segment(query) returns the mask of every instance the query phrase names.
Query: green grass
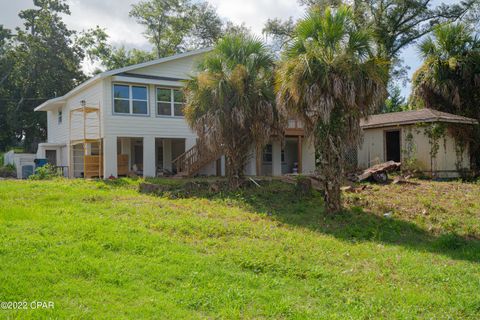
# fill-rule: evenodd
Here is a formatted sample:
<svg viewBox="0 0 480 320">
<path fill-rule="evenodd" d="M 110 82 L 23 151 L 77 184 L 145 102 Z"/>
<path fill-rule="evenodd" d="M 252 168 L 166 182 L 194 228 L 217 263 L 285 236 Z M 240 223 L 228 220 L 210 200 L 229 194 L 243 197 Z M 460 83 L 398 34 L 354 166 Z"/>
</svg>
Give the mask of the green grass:
<svg viewBox="0 0 480 320">
<path fill-rule="evenodd" d="M 55 309 L 0 311 L 0 318 L 139 319 L 147 318 L 170 319 L 234 318 L 314 319 L 417 318 L 438 319 L 463 318 L 478 319 L 480 315 L 480 244 L 478 240 L 480 185 L 452 183 L 458 198 L 445 210 L 440 205 L 443 201 L 451 203 L 451 195 L 435 192 L 441 183 L 422 183 L 408 198 L 408 203 L 399 203 L 391 196 L 411 187 L 397 186 L 378 187 L 363 194 L 347 195 L 348 212 L 337 216 L 327 216 L 323 212 L 319 194 L 298 200 L 293 186 L 275 182 L 235 193 L 212 194 L 207 191 L 198 192 L 195 197 L 176 199 L 138 194 L 137 186 L 140 181 L 120 180 L 108 182 L 74 180 L 38 181 L 0 181 L 0 301 L 54 301 Z M 419 219 L 409 208 L 428 208 L 428 218 Z M 175 180 L 156 180 L 157 183 L 176 184 Z M 450 208 L 458 209 L 461 216 L 454 218 Z M 392 219 L 384 217 L 385 210 L 393 211 Z"/>
</svg>

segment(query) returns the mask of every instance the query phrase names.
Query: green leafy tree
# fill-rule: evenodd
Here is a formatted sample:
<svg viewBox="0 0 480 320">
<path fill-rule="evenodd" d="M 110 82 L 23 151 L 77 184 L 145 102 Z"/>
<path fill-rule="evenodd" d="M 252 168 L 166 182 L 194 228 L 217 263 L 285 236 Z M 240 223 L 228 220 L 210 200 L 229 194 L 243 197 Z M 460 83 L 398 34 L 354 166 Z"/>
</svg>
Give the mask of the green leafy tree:
<svg viewBox="0 0 480 320">
<path fill-rule="evenodd" d="M 473 30 L 462 24 L 448 24 L 436 27 L 432 35 L 420 43 L 419 48 L 424 61 L 422 66 L 415 72 L 413 79 L 413 101 L 418 105 L 442 111 L 465 116 L 480 120 L 480 40 L 473 35 Z M 477 125 L 471 133 L 465 128 L 457 133 L 457 139 L 470 142 L 471 148 L 471 154 L 475 164 L 480 168 L 480 129 Z"/>
<path fill-rule="evenodd" d="M 134 48 L 129 50 L 122 46 L 123 47 L 116 48 L 108 43 L 108 35 L 105 30 L 97 26 L 98 27 L 82 32 L 76 39 L 77 44 L 83 48 L 87 56 L 91 62 L 100 64 L 101 67 L 93 72 L 96 73 L 102 72 L 104 69 L 111 70 L 156 59 L 156 54 L 150 51 L 146 51 Z"/>
<path fill-rule="evenodd" d="M 384 113 L 387 113 L 404 111 L 408 110 L 408 105 L 407 105 L 404 97 L 402 96 L 400 88 L 397 86 L 392 86 L 389 91 L 389 95 L 385 102 L 385 104 L 382 110 L 380 110 Z"/>
<path fill-rule="evenodd" d="M 145 26 L 145 35 L 152 44 L 158 57 L 162 57 L 195 48 L 210 46 L 222 35 L 222 29 L 223 23 L 216 13 L 215 9 L 206 3 L 194 3 L 189 0 L 146 0 L 133 5 L 130 16 L 135 18 L 137 22 Z"/>
<path fill-rule="evenodd" d="M 272 81 L 274 61 L 272 55 L 262 42 L 243 33 L 226 36 L 220 40 L 211 52 L 207 54 L 198 67 L 198 74 L 186 82 L 186 101 L 185 116 L 188 123 L 196 132 L 200 139 L 200 143 L 213 152 L 218 152 L 224 154 L 226 158 L 227 175 L 231 188 L 237 188 L 244 174 L 245 165 L 250 153 L 250 149 L 255 146 L 257 151 L 262 149 L 270 138 L 273 131 L 281 132 L 283 122 L 275 107 Z"/>
<path fill-rule="evenodd" d="M 4 151 L 9 147 L 15 144 L 15 131 L 12 125 L 11 113 L 12 105 L 9 95 L 11 90 L 9 81 L 8 80 L 10 72 L 11 74 L 13 64 L 11 55 L 7 54 L 10 49 L 10 40 L 12 36 L 10 30 L 3 27 L 3 25 L 0 25 L 0 151 Z"/>
<path fill-rule="evenodd" d="M 4 83 L 8 83 L 8 92 L 3 92 L 9 100 L 5 104 L 10 124 L 14 129 L 14 136 L 21 141 L 27 151 L 35 151 L 37 142 L 45 140 L 46 136 L 46 114 L 33 112 L 34 108 L 47 99 L 66 93 L 85 79 L 80 65 L 84 57 L 83 50 L 73 42 L 74 31 L 68 29 L 62 20 L 61 14 L 70 14 L 68 6 L 61 0 L 34 0 L 34 8 L 21 11 L 19 16 L 24 22 L 23 28 L 16 28 L 16 36 L 10 40 L 10 46 L 5 54 L 7 59 L 11 64 Z"/>
<path fill-rule="evenodd" d="M 374 0 L 368 1 L 354 0 L 352 3 L 352 8 L 354 12 L 355 22 L 358 26 L 364 26 L 372 29 L 375 41 L 379 49 L 377 53 L 381 58 L 388 59 L 391 63 L 391 67 L 390 74 L 392 78 L 397 78 L 406 75 L 405 69 L 401 65 L 401 61 L 398 56 L 402 50 L 433 30 L 439 24 L 447 22 L 452 22 L 463 18 L 478 6 L 479 0 L 464 0 L 449 5 L 442 3 L 435 6 L 431 0 Z M 323 8 L 330 5 L 335 7 L 341 5 L 344 1 L 336 0 L 300 0 L 301 4 Z"/>
<path fill-rule="evenodd" d="M 190 16 L 191 24 L 189 35 L 187 35 L 188 39 L 183 39 L 186 43 L 185 47 L 188 49 L 192 49 L 203 48 L 213 46 L 216 41 L 224 35 L 224 24 L 222 20 L 218 15 L 215 8 L 206 2 L 194 3 L 191 7 L 188 15 Z"/>
<path fill-rule="evenodd" d="M 270 40 L 272 49 L 275 52 L 280 52 L 292 37 L 294 32 L 295 24 L 292 17 L 286 20 L 282 20 L 278 18 L 268 19 L 263 29 L 262 28 L 262 32 L 267 38 L 267 40 Z"/>
<path fill-rule="evenodd" d="M 326 210 L 331 213 L 341 211 L 341 197 L 340 188 L 343 177 L 344 164 L 346 151 L 357 146 L 361 135 L 359 122 L 361 118 L 376 112 L 382 106 L 387 94 L 386 86 L 388 65 L 385 61 L 377 58 L 372 48 L 372 38 L 369 31 L 358 27 L 354 22 L 354 12 L 350 7 L 342 6 L 335 10 L 328 8 L 321 10 L 314 8 L 309 11 L 304 19 L 300 20 L 295 30 L 294 38 L 287 48 L 277 70 L 276 80 L 277 102 L 281 108 L 295 115 L 303 121 L 307 136 L 313 138 L 319 162 L 319 177 L 324 190 Z"/>
</svg>

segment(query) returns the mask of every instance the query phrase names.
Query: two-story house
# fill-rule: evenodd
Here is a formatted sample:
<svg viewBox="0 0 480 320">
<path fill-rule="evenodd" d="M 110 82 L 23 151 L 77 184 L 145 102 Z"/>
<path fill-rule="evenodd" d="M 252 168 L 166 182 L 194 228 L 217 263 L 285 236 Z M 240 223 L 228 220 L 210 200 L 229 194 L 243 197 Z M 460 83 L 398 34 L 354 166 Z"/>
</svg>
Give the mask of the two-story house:
<svg viewBox="0 0 480 320">
<path fill-rule="evenodd" d="M 112 177 L 123 176 L 133 172 L 146 177 L 154 177 L 163 172 L 170 172 L 190 176 L 197 174 L 210 175 L 223 175 L 225 171 L 224 157 L 200 150 L 196 145 L 197 138 L 184 119 L 182 111 L 184 103 L 181 88 L 185 79 L 194 72 L 195 63 L 210 49 L 201 49 L 101 73 L 84 82 L 63 96 L 49 100 L 37 107 L 35 111 L 47 112 L 48 126 L 48 141 L 39 145 L 37 158 L 47 158 L 50 163 L 66 168 L 65 173 L 70 177 Z M 303 130 L 298 121 L 290 120 L 283 145 L 275 137 L 262 153 L 261 172 L 257 172 L 256 157 L 253 151 L 246 169 L 246 175 L 281 175 L 287 173 L 311 173 L 314 169 L 314 147 L 304 137 Z"/>
</svg>

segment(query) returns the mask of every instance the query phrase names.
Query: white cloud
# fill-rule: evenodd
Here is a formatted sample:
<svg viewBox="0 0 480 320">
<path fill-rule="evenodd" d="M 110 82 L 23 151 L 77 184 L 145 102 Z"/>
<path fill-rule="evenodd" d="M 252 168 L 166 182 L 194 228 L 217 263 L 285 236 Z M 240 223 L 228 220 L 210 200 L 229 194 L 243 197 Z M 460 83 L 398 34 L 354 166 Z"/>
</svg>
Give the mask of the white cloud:
<svg viewBox="0 0 480 320">
<path fill-rule="evenodd" d="M 253 32 L 260 35 L 265 22 L 270 18 L 276 18 L 276 17 L 285 19 L 291 16 L 298 18 L 301 16 L 303 11 L 296 0 L 215 0 L 207 0 L 217 8 L 219 15 L 227 18 L 236 24 L 240 24 L 244 23 L 251 28 Z"/>
<path fill-rule="evenodd" d="M 123 45 L 130 47 L 144 48 L 148 46 L 148 42 L 142 34 L 144 28 L 135 22 L 133 18 L 129 17 L 129 12 L 131 8 L 131 4 L 137 2 L 129 0 L 104 0 L 100 1 L 90 0 L 69 0 L 71 15 L 64 18 L 69 27 L 78 30 L 84 30 L 95 27 L 97 25 L 106 29 L 112 43 L 116 45 Z"/>
<path fill-rule="evenodd" d="M 91 28 L 97 25 L 106 29 L 110 37 L 110 42 L 117 46 L 123 45 L 128 48 L 134 48 L 146 49 L 151 47 L 142 34 L 144 28 L 135 22 L 133 18 L 129 17 L 129 12 L 133 3 L 138 3 L 139 0 L 67 0 L 72 15 L 63 17 L 69 28 L 79 31 Z M 291 16 L 298 20 L 303 14 L 303 10 L 296 0 L 206 0 L 216 7 L 220 16 L 237 24 L 245 23 L 254 33 L 261 35 L 261 31 L 266 21 L 270 18 L 279 18 L 286 19 Z M 18 17 L 19 11 L 33 6 L 33 0 L 0 0 L 1 9 L 0 14 L 0 24 L 4 24 L 8 28 L 13 28 L 20 25 L 21 21 Z M 414 47 L 409 47 L 403 54 L 406 64 L 411 65 L 410 75 L 419 64 L 418 57 L 414 52 Z M 403 94 L 408 94 L 409 87 L 403 89 Z M 448 4 L 456 0 L 447 0 Z M 91 69 L 86 65 L 86 70 Z"/>
</svg>

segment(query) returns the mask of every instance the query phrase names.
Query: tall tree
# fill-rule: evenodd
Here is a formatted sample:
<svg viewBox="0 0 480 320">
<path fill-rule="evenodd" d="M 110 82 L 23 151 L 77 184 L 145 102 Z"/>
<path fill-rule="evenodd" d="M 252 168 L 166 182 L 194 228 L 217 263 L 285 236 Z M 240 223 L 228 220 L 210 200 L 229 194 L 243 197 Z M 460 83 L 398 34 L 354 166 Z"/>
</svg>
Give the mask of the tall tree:
<svg viewBox="0 0 480 320">
<path fill-rule="evenodd" d="M 62 0 L 34 0 L 34 8 L 21 11 L 19 16 L 24 22 L 24 28 L 16 28 L 16 36 L 12 40 L 11 47 L 6 54 L 11 57 L 12 65 L 6 80 L 9 84 L 11 89 L 8 94 L 7 108 L 12 116 L 12 124 L 15 128 L 15 136 L 22 140 L 27 151 L 35 151 L 37 142 L 46 139 L 46 114 L 33 112 L 33 109 L 46 99 L 61 95 L 67 92 L 85 78 L 80 66 L 84 56 L 82 49 L 73 42 L 74 31 L 68 29 L 62 20 L 60 14 L 71 14 L 68 7 Z"/>
<path fill-rule="evenodd" d="M 97 26 L 98 27 L 84 31 L 77 37 L 76 42 L 84 49 L 87 56 L 92 63 L 100 64 L 100 68 L 94 71 L 94 73 L 102 72 L 104 69 L 111 70 L 156 59 L 155 53 L 150 51 L 146 51 L 134 48 L 129 50 L 122 46 L 123 47 L 116 48 L 108 43 L 108 35 L 105 30 Z"/>
<path fill-rule="evenodd" d="M 268 38 L 266 39 L 270 41 L 273 52 L 280 52 L 292 37 L 294 32 L 295 24 L 292 17 L 286 20 L 282 20 L 278 18 L 268 19 L 263 29 L 262 28 L 262 33 Z"/>
<path fill-rule="evenodd" d="M 299 21 L 295 31 L 293 40 L 287 48 L 277 70 L 276 81 L 277 101 L 280 107 L 292 113 L 303 121 L 307 135 L 313 139 L 319 162 L 319 176 L 324 190 L 326 210 L 331 213 L 339 212 L 341 208 L 341 197 L 340 188 L 343 177 L 344 159 L 346 151 L 357 146 L 360 138 L 360 119 L 377 111 L 383 103 L 387 94 L 386 85 L 388 64 L 383 60 L 376 58 L 372 45 L 372 38 L 369 31 L 358 27 L 354 22 L 354 12 L 350 7 L 342 6 L 335 10 L 326 7 L 325 11 L 312 8 L 304 19 Z"/>
<path fill-rule="evenodd" d="M 388 59 L 391 63 L 391 76 L 394 77 L 405 75 L 404 69 L 400 66 L 399 54 L 405 47 L 414 43 L 419 39 L 430 32 L 439 24 L 455 21 L 465 17 L 470 11 L 478 6 L 480 0 L 463 0 L 449 5 L 442 3 L 435 6 L 431 0 L 372 0 L 368 1 L 356 0 L 352 0 L 352 8 L 354 12 L 355 22 L 358 26 L 366 26 L 372 29 L 375 41 L 379 49 L 378 54 L 381 58 Z M 344 2 L 340 0 L 300 0 L 301 4 L 320 7 L 341 5 Z"/>
<path fill-rule="evenodd" d="M 420 52 L 424 60 L 423 64 L 415 73 L 413 79 L 413 101 L 427 107 L 473 118 L 480 121 L 480 40 L 473 35 L 473 31 L 462 24 L 447 24 L 449 25 L 438 26 L 433 33 L 433 37 L 426 38 L 419 46 Z M 480 128 L 477 124 L 472 133 L 465 130 L 456 133 L 456 137 L 459 143 L 471 142 L 471 154 L 476 166 L 480 169 Z"/>
<path fill-rule="evenodd" d="M 13 63 L 11 60 L 12 56 L 7 54 L 10 49 L 10 40 L 12 36 L 10 30 L 3 27 L 3 25 L 0 25 L 0 151 L 5 150 L 6 148 L 15 144 L 15 133 L 11 118 L 12 114 L 10 111 L 11 107 L 10 94 L 11 89 L 8 81 L 8 77 L 11 72 Z"/>
<path fill-rule="evenodd" d="M 161 57 L 200 47 L 211 46 L 221 36 L 223 23 L 216 13 L 215 9 L 205 2 L 201 3 L 194 3 L 190 0 L 145 0 L 133 5 L 129 16 L 134 17 L 139 23 L 145 26 L 145 34 L 147 38 L 154 46 L 157 56 Z"/>
<path fill-rule="evenodd" d="M 187 81 L 185 90 L 186 94 L 186 103 L 185 114 L 187 122 L 197 133 L 200 138 L 200 143 L 204 144 L 212 152 L 222 152 L 226 157 L 227 177 L 232 188 L 237 188 L 244 174 L 245 165 L 253 145 L 257 150 L 262 149 L 269 139 L 273 130 L 281 132 L 283 122 L 275 107 L 272 83 L 274 60 L 271 54 L 262 42 L 243 33 L 226 36 L 221 39 L 214 48 L 198 66 L 198 74 Z"/>
<path fill-rule="evenodd" d="M 408 106 L 406 102 L 404 97 L 402 96 L 400 88 L 397 86 L 391 86 L 390 85 L 388 98 L 386 99 L 385 104 L 381 111 L 383 113 L 387 113 L 404 111 L 408 109 Z"/>
</svg>

